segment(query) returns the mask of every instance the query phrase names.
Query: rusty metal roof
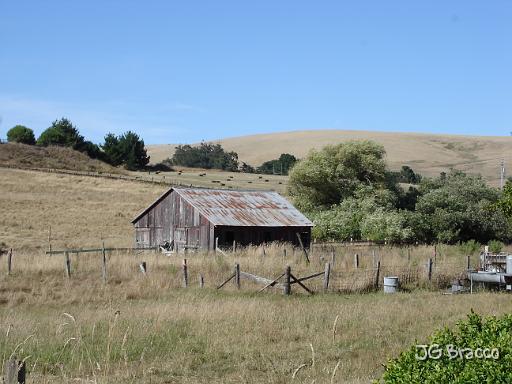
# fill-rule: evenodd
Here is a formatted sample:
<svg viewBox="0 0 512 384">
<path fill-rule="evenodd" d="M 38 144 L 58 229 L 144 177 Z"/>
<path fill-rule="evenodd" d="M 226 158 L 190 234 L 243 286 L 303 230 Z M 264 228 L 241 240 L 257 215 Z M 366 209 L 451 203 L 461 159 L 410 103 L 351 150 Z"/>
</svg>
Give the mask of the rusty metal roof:
<svg viewBox="0 0 512 384">
<path fill-rule="evenodd" d="M 137 217 L 134 222 L 169 193 L 174 191 L 206 217 L 212 224 L 222 226 L 260 226 L 271 227 L 294 226 L 306 227 L 314 225 L 287 200 L 276 192 L 270 191 L 244 191 L 191 188 L 171 188 Z"/>
<path fill-rule="evenodd" d="M 312 226 L 313 224 L 287 200 L 276 192 L 266 191 L 243 191 L 184 188 L 174 188 L 175 192 L 197 209 L 214 225 L 229 226 L 265 226 L 269 227 L 290 226 Z"/>
</svg>

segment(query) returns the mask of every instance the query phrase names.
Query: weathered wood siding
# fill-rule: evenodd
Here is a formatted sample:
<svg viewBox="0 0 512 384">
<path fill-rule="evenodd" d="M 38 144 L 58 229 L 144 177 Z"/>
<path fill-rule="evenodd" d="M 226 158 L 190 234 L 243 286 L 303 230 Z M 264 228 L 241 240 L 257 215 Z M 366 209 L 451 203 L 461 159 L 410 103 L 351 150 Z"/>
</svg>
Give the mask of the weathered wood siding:
<svg viewBox="0 0 512 384">
<path fill-rule="evenodd" d="M 162 244 L 166 241 L 173 242 L 180 250 L 187 246 L 197 246 L 208 249 L 213 243 L 210 238 L 210 222 L 205 218 L 191 205 L 173 191 L 152 208 L 149 210 L 134 223 L 135 227 L 136 242 L 138 246 L 153 246 Z"/>
</svg>

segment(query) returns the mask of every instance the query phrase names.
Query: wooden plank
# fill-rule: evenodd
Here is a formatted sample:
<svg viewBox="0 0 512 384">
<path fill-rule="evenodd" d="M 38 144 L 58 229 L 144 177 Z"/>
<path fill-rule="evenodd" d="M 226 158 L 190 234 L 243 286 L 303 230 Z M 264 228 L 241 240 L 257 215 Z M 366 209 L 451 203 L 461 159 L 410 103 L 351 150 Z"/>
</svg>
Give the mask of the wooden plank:
<svg viewBox="0 0 512 384">
<path fill-rule="evenodd" d="M 309 263 L 310 263 L 309 257 L 307 252 L 303 244 L 302 240 L 300 236 L 300 233 L 297 232 L 296 235 L 298 239 L 300 245 L 303 251 L 305 258 L 308 264 Z"/>
<path fill-rule="evenodd" d="M 298 280 L 294 275 L 290 273 L 290 278 L 297 283 L 305 290 L 310 294 L 313 295 L 314 293 L 301 282 L 299 281 Z"/>
<path fill-rule="evenodd" d="M 272 280 L 245 272 L 241 271 L 240 272 L 240 277 L 245 279 L 253 281 L 257 283 L 264 284 L 268 284 L 272 282 Z"/>
<path fill-rule="evenodd" d="M 232 274 L 231 276 L 215 289 L 220 289 L 224 286 L 230 281 L 235 278 L 235 274 Z"/>
<path fill-rule="evenodd" d="M 318 277 L 324 275 L 324 271 L 322 272 L 320 272 L 310 275 L 300 278 L 297 279 L 298 282 L 300 282 L 313 278 Z M 295 284 L 295 282 L 290 283 L 293 284 Z"/>
<path fill-rule="evenodd" d="M 78 253 L 83 253 L 102 252 L 103 250 L 108 251 L 139 251 L 154 250 L 159 248 L 157 247 L 144 247 L 140 248 L 134 247 L 122 247 L 120 248 L 102 248 L 80 249 L 70 249 L 62 250 L 46 251 L 45 254 L 50 255 L 65 254 L 66 252 L 80 254 Z"/>
<path fill-rule="evenodd" d="M 279 286 L 281 284 L 278 284 L 279 279 L 281 279 L 284 275 L 285 277 L 285 273 L 282 274 L 271 282 L 267 284 L 261 289 L 257 292 L 261 292 L 263 291 L 267 288 L 270 287 L 274 287 L 272 286 L 277 285 Z"/>
</svg>

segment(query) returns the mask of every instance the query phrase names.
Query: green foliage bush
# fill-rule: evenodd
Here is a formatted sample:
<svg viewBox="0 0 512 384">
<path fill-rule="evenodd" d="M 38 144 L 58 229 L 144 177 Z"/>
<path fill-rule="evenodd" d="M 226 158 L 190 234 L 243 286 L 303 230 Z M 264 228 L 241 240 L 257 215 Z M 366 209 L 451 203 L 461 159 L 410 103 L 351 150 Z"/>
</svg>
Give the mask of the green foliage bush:
<svg viewBox="0 0 512 384">
<path fill-rule="evenodd" d="M 500 253 L 502 250 L 504 246 L 504 243 L 498 240 L 492 240 L 488 242 L 489 250 L 492 253 Z"/>
<path fill-rule="evenodd" d="M 473 255 L 479 252 L 481 248 L 481 244 L 478 242 L 474 240 L 470 240 L 466 242 L 462 242 L 459 244 L 459 248 L 462 254 L 467 255 Z"/>
<path fill-rule="evenodd" d="M 466 320 L 458 322 L 454 330 L 446 328 L 438 331 L 428 340 L 428 345 L 438 344 L 442 354 L 439 359 L 429 358 L 425 360 L 417 360 L 416 355 L 424 355 L 423 351 L 418 349 L 415 345 L 405 351 L 397 358 L 387 363 L 381 382 L 388 384 L 451 384 L 512 383 L 512 313 L 499 318 L 493 317 L 483 318 L 472 311 Z M 499 353 L 499 359 L 465 358 L 454 357 L 446 350 L 451 344 L 455 349 L 468 348 L 474 351 L 478 348 L 496 348 Z M 462 356 L 468 356 L 467 352 Z"/>
<path fill-rule="evenodd" d="M 10 142 L 23 143 L 21 144 L 34 145 L 35 143 L 35 138 L 33 130 L 22 125 L 16 125 L 7 132 L 7 140 Z"/>
</svg>

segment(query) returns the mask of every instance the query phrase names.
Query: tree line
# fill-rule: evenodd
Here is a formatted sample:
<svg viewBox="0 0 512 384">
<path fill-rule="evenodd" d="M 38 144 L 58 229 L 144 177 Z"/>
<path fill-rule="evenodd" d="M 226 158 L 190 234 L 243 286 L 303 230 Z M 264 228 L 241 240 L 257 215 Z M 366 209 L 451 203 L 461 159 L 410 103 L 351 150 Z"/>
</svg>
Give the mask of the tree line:
<svg viewBox="0 0 512 384">
<path fill-rule="evenodd" d="M 76 127 L 68 118 L 63 118 L 52 122 L 51 126 L 44 130 L 36 140 L 33 130 L 22 125 L 16 125 L 7 132 L 7 141 L 44 147 L 51 146 L 57 146 L 68 147 L 86 154 L 92 158 L 101 160 L 115 166 L 123 165 L 126 169 L 133 170 L 142 169 L 148 164 L 150 159 L 146 151 L 143 139 L 139 137 L 135 132 L 128 131 L 120 135 L 109 133 L 104 137 L 104 143 L 99 145 L 85 139 Z"/>
<path fill-rule="evenodd" d="M 166 163 L 170 165 L 176 165 L 194 168 L 215 169 L 236 172 L 252 173 L 273 174 L 287 175 L 289 171 L 298 160 L 296 157 L 290 154 L 281 154 L 279 158 L 265 162 L 258 167 L 254 167 L 244 162 L 240 162 L 237 153 L 233 151 L 227 151 L 219 144 L 202 142 L 199 146 L 185 145 L 181 145 L 177 146 L 172 157 L 166 160 Z"/>
<path fill-rule="evenodd" d="M 512 183 L 507 183 L 503 192 L 489 186 L 481 176 L 469 175 L 456 170 L 431 178 L 421 178 L 406 167 L 400 172 L 392 172 L 387 169 L 384 147 L 372 141 L 352 141 L 330 146 L 312 152 L 292 168 L 287 191 L 297 207 L 303 210 L 314 222 L 314 237 L 323 240 L 368 240 L 395 243 L 455 243 L 473 240 L 484 243 L 494 240 L 509 241 L 512 237 Z M 413 181 L 418 184 L 404 189 L 399 183 Z"/>
</svg>

